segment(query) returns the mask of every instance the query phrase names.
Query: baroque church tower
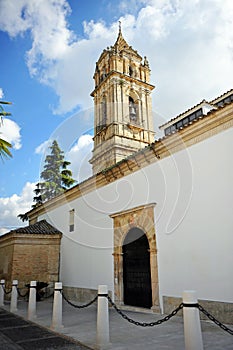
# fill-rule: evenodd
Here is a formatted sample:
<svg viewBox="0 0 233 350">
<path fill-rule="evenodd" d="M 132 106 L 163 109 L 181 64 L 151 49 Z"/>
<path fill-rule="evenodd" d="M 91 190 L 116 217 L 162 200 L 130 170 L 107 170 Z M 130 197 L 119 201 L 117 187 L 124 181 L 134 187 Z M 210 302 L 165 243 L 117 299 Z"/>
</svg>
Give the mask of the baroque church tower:
<svg viewBox="0 0 233 350">
<path fill-rule="evenodd" d="M 133 153 L 143 148 L 154 141 L 154 137 L 152 111 L 151 92 L 154 88 L 150 83 L 150 71 L 149 64 L 146 57 L 142 58 L 125 40 L 122 35 L 120 24 L 119 31 L 117 39 L 114 45 L 104 50 L 96 63 L 96 67 L 94 75 L 95 88 L 91 95 L 94 99 L 94 145 L 92 158 L 89 162 L 92 164 L 93 174 L 112 166 Z"/>
</svg>

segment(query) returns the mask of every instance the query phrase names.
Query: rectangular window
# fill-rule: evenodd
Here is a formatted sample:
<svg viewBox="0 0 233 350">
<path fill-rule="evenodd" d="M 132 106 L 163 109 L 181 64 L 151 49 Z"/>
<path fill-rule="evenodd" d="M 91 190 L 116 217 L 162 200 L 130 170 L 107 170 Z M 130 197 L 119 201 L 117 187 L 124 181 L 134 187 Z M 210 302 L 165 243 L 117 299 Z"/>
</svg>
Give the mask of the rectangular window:
<svg viewBox="0 0 233 350">
<path fill-rule="evenodd" d="M 74 230 L 74 216 L 75 210 L 73 209 L 69 211 L 69 232 L 73 232 Z"/>
</svg>

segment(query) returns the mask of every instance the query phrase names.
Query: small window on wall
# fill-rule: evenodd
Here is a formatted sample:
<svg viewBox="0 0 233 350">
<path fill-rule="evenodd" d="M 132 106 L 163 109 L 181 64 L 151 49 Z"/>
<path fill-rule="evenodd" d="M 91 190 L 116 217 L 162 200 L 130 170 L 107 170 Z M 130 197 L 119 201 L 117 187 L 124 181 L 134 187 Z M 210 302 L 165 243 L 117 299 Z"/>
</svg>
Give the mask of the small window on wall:
<svg viewBox="0 0 233 350">
<path fill-rule="evenodd" d="M 73 232 L 74 230 L 74 216 L 75 210 L 73 209 L 69 211 L 69 232 Z"/>
</svg>

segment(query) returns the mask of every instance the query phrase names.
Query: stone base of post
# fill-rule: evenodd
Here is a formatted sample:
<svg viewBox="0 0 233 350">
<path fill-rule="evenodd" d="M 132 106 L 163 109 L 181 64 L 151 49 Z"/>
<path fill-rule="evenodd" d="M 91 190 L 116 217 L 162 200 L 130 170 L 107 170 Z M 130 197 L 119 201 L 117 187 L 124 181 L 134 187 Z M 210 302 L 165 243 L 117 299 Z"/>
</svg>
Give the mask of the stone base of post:
<svg viewBox="0 0 233 350">
<path fill-rule="evenodd" d="M 110 348 L 111 345 L 109 337 L 109 316 L 108 301 L 107 297 L 108 293 L 108 289 L 106 285 L 99 285 L 98 289 L 98 293 L 97 314 L 97 330 L 96 345 L 96 349 L 101 350 Z"/>
<path fill-rule="evenodd" d="M 196 293 L 195 291 L 184 291 L 183 294 L 183 302 L 184 306 L 183 309 L 184 327 L 185 349 L 186 350 L 203 350 L 203 343 L 201 330 L 200 317 L 198 308 L 196 307 L 198 302 L 197 300 Z"/>
<path fill-rule="evenodd" d="M 53 310 L 52 318 L 51 329 L 58 331 L 59 329 L 63 328 L 62 321 L 62 283 L 60 282 L 56 282 L 58 283 L 55 283 L 54 293 Z"/>
</svg>

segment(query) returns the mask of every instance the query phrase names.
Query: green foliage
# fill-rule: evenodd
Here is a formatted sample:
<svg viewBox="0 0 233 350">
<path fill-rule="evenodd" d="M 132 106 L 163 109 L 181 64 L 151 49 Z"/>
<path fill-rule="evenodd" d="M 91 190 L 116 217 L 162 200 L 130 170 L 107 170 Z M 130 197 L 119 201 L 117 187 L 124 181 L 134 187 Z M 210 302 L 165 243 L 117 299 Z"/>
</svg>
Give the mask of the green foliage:
<svg viewBox="0 0 233 350">
<path fill-rule="evenodd" d="M 24 221 L 28 221 L 28 217 L 26 212 L 25 214 L 19 214 L 18 216 L 24 223 Z"/>
<path fill-rule="evenodd" d="M 0 138 L 0 156 L 2 159 L 3 160 L 5 158 L 12 157 L 12 155 L 9 149 L 10 148 L 13 146 L 8 142 L 5 140 Z"/>
<path fill-rule="evenodd" d="M 72 177 L 72 172 L 66 168 L 72 163 L 64 160 L 64 152 L 60 148 L 56 140 L 55 139 L 50 147 L 51 154 L 47 155 L 45 159 L 45 163 L 43 171 L 41 173 L 41 179 L 45 181 L 37 183 L 34 191 L 35 195 L 33 199 L 34 205 L 33 203 L 32 208 L 35 208 L 41 205 L 46 201 L 62 193 L 73 185 L 75 181 Z M 26 212 L 25 214 L 19 214 L 18 217 L 23 221 L 29 220 Z"/>
<path fill-rule="evenodd" d="M 40 183 L 37 183 L 34 192 L 36 196 L 33 198 L 33 202 L 36 202 L 36 204 L 34 204 L 33 203 L 32 208 L 34 208 L 42 204 L 43 203 L 42 198 L 41 192 Z"/>
<path fill-rule="evenodd" d="M 37 184 L 37 188 L 35 190 L 36 197 L 33 198 L 36 203 L 36 205 L 40 204 L 62 193 L 67 189 L 71 187 L 76 181 L 72 178 L 72 172 L 66 168 L 70 165 L 70 162 L 64 160 L 64 152 L 60 148 L 56 140 L 55 139 L 50 147 L 51 153 L 52 154 L 46 155 L 44 169 L 41 174 L 41 177 L 44 181 Z"/>
</svg>

